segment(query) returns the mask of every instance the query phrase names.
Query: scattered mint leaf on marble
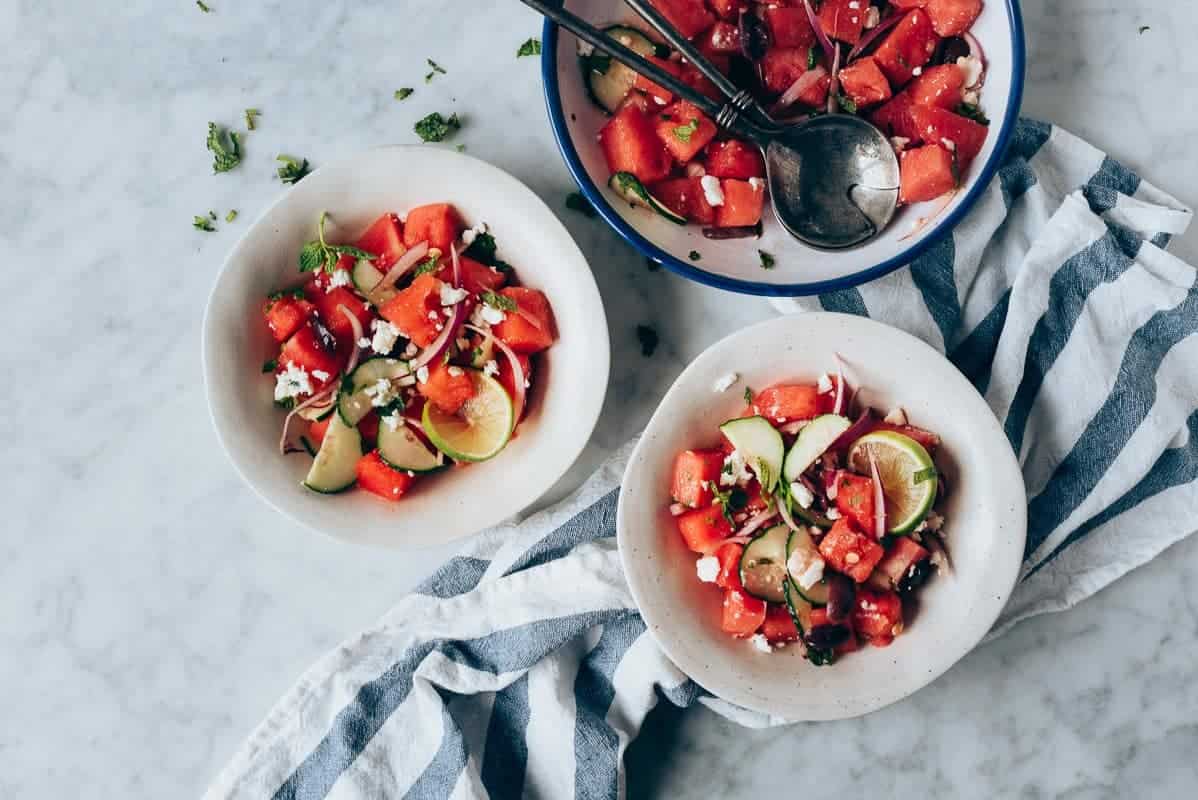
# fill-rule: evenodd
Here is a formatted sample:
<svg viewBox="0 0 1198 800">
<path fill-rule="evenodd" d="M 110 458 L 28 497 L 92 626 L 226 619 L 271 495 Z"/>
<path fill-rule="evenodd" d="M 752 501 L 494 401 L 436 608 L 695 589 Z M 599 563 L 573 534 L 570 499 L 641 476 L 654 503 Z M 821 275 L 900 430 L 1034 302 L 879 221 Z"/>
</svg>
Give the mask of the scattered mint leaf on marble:
<svg viewBox="0 0 1198 800">
<path fill-rule="evenodd" d="M 659 337 L 655 329 L 650 325 L 636 325 L 636 333 L 641 349 L 642 355 L 647 358 L 652 356 L 656 350 L 659 343 Z"/>
<path fill-rule="evenodd" d="M 586 197 L 576 191 L 568 195 L 565 202 L 566 208 L 580 213 L 589 218 L 597 217 L 597 213 Z"/>
<path fill-rule="evenodd" d="M 455 112 L 447 120 L 440 112 L 434 112 L 415 123 L 414 132 L 426 143 L 441 142 L 462 126 L 458 116 Z"/>
<path fill-rule="evenodd" d="M 282 164 L 277 170 L 277 174 L 280 180 L 285 184 L 293 185 L 310 173 L 309 162 L 305 159 L 299 159 L 289 155 L 281 154 L 275 159 Z"/>
<path fill-rule="evenodd" d="M 256 118 L 261 115 L 261 111 L 256 108 L 246 108 L 244 113 L 247 129 L 251 131 L 256 130 Z"/>
<path fill-rule="evenodd" d="M 235 208 L 228 211 L 225 217 L 226 223 L 231 223 L 238 217 L 238 212 Z"/>
<path fill-rule="evenodd" d="M 198 230 L 206 232 L 215 232 L 216 229 L 213 227 L 211 219 L 207 216 L 197 216 L 199 215 L 193 217 L 193 227 Z"/>
<path fill-rule="evenodd" d="M 762 269 L 769 270 L 774 268 L 776 264 L 775 258 L 770 254 L 762 250 L 758 250 L 760 261 L 760 265 Z"/>
<path fill-rule="evenodd" d="M 238 133 L 228 131 L 210 122 L 208 128 L 208 133 L 206 143 L 207 149 L 213 154 L 214 160 L 213 166 L 214 174 L 230 171 L 239 165 L 241 161 L 241 154 Z"/>
<path fill-rule="evenodd" d="M 536 56 L 541 55 L 542 49 L 541 41 L 535 37 L 529 39 L 520 46 L 517 53 L 517 58 L 529 56 Z"/>
<path fill-rule="evenodd" d="M 426 60 L 432 71 L 426 74 L 425 79 L 425 83 L 431 83 L 436 74 L 447 74 L 446 70 L 436 62 L 430 58 Z"/>
<path fill-rule="evenodd" d="M 1147 32 L 1151 30 L 1151 26 L 1143 25 L 1139 27 L 1139 34 L 1142 35 Z"/>
<path fill-rule="evenodd" d="M 200 0 L 196 0 L 196 4 L 199 9 L 204 13 L 210 13 L 214 10 L 212 8 Z"/>
<path fill-rule="evenodd" d="M 409 97 L 414 93 L 414 89 L 410 87 L 403 87 L 394 91 L 394 99 L 398 101 L 406 100 Z"/>
</svg>

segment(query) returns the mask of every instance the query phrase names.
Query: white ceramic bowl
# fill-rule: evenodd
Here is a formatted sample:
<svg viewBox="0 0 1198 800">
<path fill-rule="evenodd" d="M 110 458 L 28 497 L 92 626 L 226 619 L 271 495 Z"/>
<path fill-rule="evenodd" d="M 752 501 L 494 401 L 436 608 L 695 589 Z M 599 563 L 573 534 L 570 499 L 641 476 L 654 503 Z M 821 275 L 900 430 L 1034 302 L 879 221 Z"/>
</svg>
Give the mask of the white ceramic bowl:
<svg viewBox="0 0 1198 800">
<path fill-rule="evenodd" d="M 734 334 L 709 348 L 682 373 L 659 406 L 632 456 L 623 479 L 617 519 L 619 548 L 630 588 L 652 634 L 672 661 L 695 681 L 719 697 L 748 708 L 796 721 L 838 719 L 864 714 L 904 698 L 945 672 L 983 638 L 1007 601 L 1019 569 L 1026 535 L 1026 500 L 1019 466 L 995 417 L 968 381 L 936 351 L 908 334 L 859 316 L 814 313 L 776 318 Z M 719 424 L 742 410 L 744 386 L 760 388 L 785 380 L 815 381 L 831 368 L 837 351 L 848 365 L 848 381 L 865 389 L 864 402 L 876 408 L 904 407 L 914 424 L 935 430 L 944 440 L 935 457 L 950 489 L 945 508 L 947 541 L 954 568 L 951 576 L 934 576 L 919 594 L 919 612 L 889 648 L 864 648 L 827 667 L 812 667 L 793 646 L 767 655 L 719 631 L 723 592 L 696 579 L 696 555 L 685 547 L 668 510 L 672 462 L 680 450 L 717 444 Z M 723 394 L 713 393 L 713 382 L 734 370 L 743 380 Z"/>
<path fill-rule="evenodd" d="M 710 241 L 702 236 L 700 225 L 678 226 L 646 210 L 619 201 L 607 185 L 609 172 L 596 135 L 608 117 L 589 99 L 577 57 L 577 38 L 548 21 L 545 27 L 542 68 L 548 109 L 560 150 L 577 183 L 605 220 L 644 254 L 677 273 L 706 284 L 738 292 L 771 296 L 810 295 L 847 288 L 872 280 L 912 261 L 952 228 L 979 199 L 999 167 L 1018 118 L 1025 73 L 1025 46 L 1018 0 L 988 0 L 972 31 L 984 47 L 990 65 L 981 105 L 992 121 L 986 145 L 965 176 L 963 187 L 936 220 L 911 237 L 917 218 L 928 216 L 936 201 L 902 209 L 884 233 L 860 248 L 836 252 L 818 251 L 795 240 L 782 229 L 770 209 L 766 209 L 764 236 L 759 240 Z M 595 25 L 628 22 L 645 31 L 648 27 L 620 0 L 566 0 L 565 7 Z M 776 256 L 777 267 L 767 272 L 760 267 L 759 248 Z M 695 249 L 703 255 L 700 262 L 689 261 L 688 254 Z"/>
<path fill-rule="evenodd" d="M 601 298 L 585 258 L 557 218 L 533 192 L 507 173 L 473 157 L 434 147 L 398 146 L 370 150 L 316 171 L 294 186 L 249 229 L 225 262 L 210 297 L 203 326 L 203 361 L 209 407 L 219 439 L 239 473 L 269 504 L 301 523 L 342 540 L 389 547 L 411 547 L 437 544 L 468 535 L 519 512 L 548 490 L 580 454 L 596 423 L 605 394 L 609 369 L 609 339 Z M 261 363 L 278 351 L 262 322 L 261 305 L 268 291 L 299 282 L 297 255 L 304 242 L 315 238 L 317 218 L 324 209 L 332 215 L 326 231 L 331 241 L 349 240 L 385 211 L 405 212 L 418 204 L 451 201 L 470 223 L 487 222 L 498 241 L 501 256 L 514 265 L 520 283 L 544 291 L 553 307 L 561 337 L 539 360 L 530 412 L 516 436 L 495 459 L 466 469 L 454 469 L 421 482 L 398 504 L 389 504 L 361 491 L 323 497 L 300 486 L 310 462 L 304 455 L 280 456 L 277 447 L 283 415 L 272 406 L 272 383 L 260 373 Z"/>
</svg>

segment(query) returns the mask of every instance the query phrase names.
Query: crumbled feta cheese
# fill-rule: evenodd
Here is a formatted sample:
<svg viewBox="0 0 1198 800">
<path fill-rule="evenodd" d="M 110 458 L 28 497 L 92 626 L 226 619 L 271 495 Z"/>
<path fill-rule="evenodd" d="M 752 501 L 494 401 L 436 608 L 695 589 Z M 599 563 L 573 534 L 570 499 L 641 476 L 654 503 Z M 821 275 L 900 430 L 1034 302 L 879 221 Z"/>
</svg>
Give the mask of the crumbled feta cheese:
<svg viewBox="0 0 1198 800">
<path fill-rule="evenodd" d="M 450 377 L 460 377 L 465 374 L 462 368 L 457 366 L 451 366 L 447 368 L 447 372 Z"/>
<path fill-rule="evenodd" d="M 739 373 L 731 372 L 715 380 L 712 390 L 716 393 L 722 393 L 726 391 L 740 379 Z"/>
<path fill-rule="evenodd" d="M 711 583 L 715 582 L 720 570 L 720 560 L 714 556 L 707 556 L 696 560 L 696 571 L 700 580 L 704 582 Z"/>
<path fill-rule="evenodd" d="M 593 54 L 594 48 L 590 43 L 580 40 L 577 43 L 576 51 L 579 56 L 588 57 Z"/>
<path fill-rule="evenodd" d="M 397 414 L 391 414 L 382 417 L 382 421 L 391 432 L 397 431 L 401 423 L 401 417 Z"/>
<path fill-rule="evenodd" d="M 809 553 L 805 555 L 803 550 L 795 549 L 787 560 L 786 566 L 789 573 L 794 576 L 801 589 L 808 590 L 822 579 L 825 566 L 825 560 L 816 553 Z"/>
<path fill-rule="evenodd" d="M 859 0 L 851 0 L 848 4 L 848 8 L 852 10 L 860 10 L 860 4 Z"/>
<path fill-rule="evenodd" d="M 723 191 L 718 178 L 709 175 L 705 175 L 699 180 L 704 193 L 707 203 L 713 207 L 718 207 L 723 205 L 725 200 Z"/>
<path fill-rule="evenodd" d="M 833 480 L 826 488 L 825 492 L 828 500 L 835 501 L 838 495 L 838 480 Z"/>
<path fill-rule="evenodd" d="M 402 354 L 406 358 L 411 358 L 417 356 L 419 349 L 413 342 L 409 342 Z"/>
<path fill-rule="evenodd" d="M 977 58 L 971 55 L 967 55 L 957 59 L 956 63 L 962 70 L 964 74 L 964 86 L 969 87 L 975 86 L 980 80 L 983 67 L 982 62 Z"/>
<path fill-rule="evenodd" d="M 372 323 L 373 336 L 370 342 L 370 346 L 377 354 L 388 354 L 393 349 L 400 334 L 400 330 L 394 325 L 385 319 L 375 319 Z"/>
<path fill-rule="evenodd" d="M 790 492 L 792 497 L 801 508 L 806 509 L 810 509 L 814 501 L 814 494 L 806 485 L 801 482 L 796 481 L 789 485 Z"/>
<path fill-rule="evenodd" d="M 489 376 L 494 376 L 498 374 L 500 370 L 497 361 L 494 359 L 490 359 L 483 365 L 483 374 Z"/>
<path fill-rule="evenodd" d="M 720 477 L 720 486 L 742 485 L 748 483 L 753 477 L 743 457 L 738 450 L 734 450 L 725 457 Z"/>
<path fill-rule="evenodd" d="M 399 389 L 388 379 L 382 378 L 363 389 L 364 393 L 371 399 L 372 406 L 377 407 L 387 406 L 399 397 Z"/>
<path fill-rule="evenodd" d="M 360 349 L 369 349 L 371 345 L 371 340 L 364 336 L 358 339 L 357 344 Z"/>
<path fill-rule="evenodd" d="M 923 74 L 923 68 L 920 66 L 916 66 L 912 71 L 912 75 L 917 77 Z"/>
<path fill-rule="evenodd" d="M 750 177 L 748 181 L 751 187 L 755 192 L 763 190 L 765 186 L 765 182 L 762 178 L 756 177 Z"/>
<path fill-rule="evenodd" d="M 667 101 L 661 97 L 655 94 L 652 98 L 655 103 L 662 106 L 667 105 Z"/>
<path fill-rule="evenodd" d="M 828 519 L 834 521 L 840 519 L 841 515 L 837 508 L 828 508 L 825 515 Z"/>
<path fill-rule="evenodd" d="M 328 381 L 331 376 L 328 372 L 321 370 L 313 370 L 310 375 L 315 378 L 322 383 Z"/>
<path fill-rule="evenodd" d="M 889 411 L 884 418 L 885 422 L 892 425 L 908 425 L 908 419 L 904 409 L 901 407 L 896 407 Z"/>
<path fill-rule="evenodd" d="M 873 602 L 868 600 L 862 599 L 859 603 L 859 608 L 864 611 L 871 611 L 876 609 L 878 607 Z"/>
<path fill-rule="evenodd" d="M 758 633 L 749 639 L 754 648 L 760 652 L 768 654 L 773 652 L 773 649 L 768 640 L 763 634 Z"/>
<path fill-rule="evenodd" d="M 478 235 L 485 234 L 487 230 L 486 222 L 481 222 L 472 228 L 464 230 L 461 236 L 462 242 L 468 247 L 473 244 Z"/>
<path fill-rule="evenodd" d="M 427 383 L 429 376 L 429 370 L 427 365 L 420 367 L 417 371 L 416 376 L 418 383 Z"/>
<path fill-rule="evenodd" d="M 501 323 L 506 319 L 506 313 L 501 309 L 496 308 L 486 303 L 480 303 L 476 308 L 472 316 L 472 320 L 477 316 L 479 322 L 478 327 L 487 327 Z"/>
<path fill-rule="evenodd" d="M 880 24 L 880 12 L 878 8 L 874 6 L 870 6 L 866 12 L 866 16 L 863 27 L 868 30 L 875 28 Z"/>
<path fill-rule="evenodd" d="M 946 138 L 942 138 L 941 143 L 945 148 L 951 152 L 956 152 L 956 144 L 953 140 Z"/>
<path fill-rule="evenodd" d="M 818 393 L 829 393 L 833 391 L 834 386 L 829 375 L 825 374 L 820 376 L 817 386 Z"/>
<path fill-rule="evenodd" d="M 976 89 L 968 90 L 963 93 L 962 99 L 964 103 L 975 106 L 978 106 L 980 102 L 980 92 Z"/>
<path fill-rule="evenodd" d="M 449 283 L 443 283 L 440 288 L 440 302 L 443 307 L 453 306 L 466 298 L 469 294 L 465 289 L 457 288 L 453 288 Z"/>
<path fill-rule="evenodd" d="M 325 289 L 326 293 L 330 293 L 336 288 L 352 284 L 350 273 L 344 269 L 337 269 L 332 272 L 329 280 L 329 284 Z"/>
<path fill-rule="evenodd" d="M 284 370 L 277 375 L 274 393 L 274 400 L 280 401 L 312 393 L 312 388 L 309 376 L 306 370 L 289 361 Z"/>
</svg>

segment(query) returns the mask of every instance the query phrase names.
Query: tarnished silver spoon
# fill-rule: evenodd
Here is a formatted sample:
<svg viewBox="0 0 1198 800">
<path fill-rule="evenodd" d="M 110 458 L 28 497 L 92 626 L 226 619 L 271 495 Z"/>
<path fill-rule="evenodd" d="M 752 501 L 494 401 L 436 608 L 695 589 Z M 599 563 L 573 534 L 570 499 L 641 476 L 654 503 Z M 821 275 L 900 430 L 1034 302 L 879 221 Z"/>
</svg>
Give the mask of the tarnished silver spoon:
<svg viewBox="0 0 1198 800">
<path fill-rule="evenodd" d="M 891 220 L 898 205 L 899 161 L 885 134 L 860 117 L 843 114 L 818 116 L 793 125 L 780 125 L 769 120 L 747 90 L 738 90 L 723 104 L 709 98 L 567 10 L 541 0 L 521 0 L 528 5 L 599 50 L 699 108 L 724 129 L 757 145 L 763 151 L 774 213 L 782 226 L 794 237 L 815 248 L 834 250 L 860 246 L 879 234 Z M 699 67 L 715 70 L 688 42 L 679 50 Z M 671 44 L 683 39 L 650 6 L 649 9 L 670 33 Z M 725 79 L 714 83 L 724 93 L 737 88 Z M 655 26 L 659 24 L 641 8 L 646 4 L 629 2 Z"/>
</svg>

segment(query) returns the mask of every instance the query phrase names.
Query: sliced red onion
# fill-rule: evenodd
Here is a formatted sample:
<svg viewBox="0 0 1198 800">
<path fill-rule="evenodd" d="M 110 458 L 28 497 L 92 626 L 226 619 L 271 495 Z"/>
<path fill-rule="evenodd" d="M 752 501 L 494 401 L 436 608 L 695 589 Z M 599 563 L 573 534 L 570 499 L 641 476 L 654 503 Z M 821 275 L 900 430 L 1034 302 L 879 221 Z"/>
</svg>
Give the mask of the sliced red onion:
<svg viewBox="0 0 1198 800">
<path fill-rule="evenodd" d="M 508 359 L 512 369 L 513 377 L 513 387 L 514 395 L 512 399 L 515 424 L 520 423 L 526 400 L 525 373 L 517 355 L 508 345 L 490 333 L 467 323 L 465 329 L 479 334 L 492 342 Z"/>
<path fill-rule="evenodd" d="M 828 75 L 828 71 L 822 66 L 817 66 L 801 74 L 782 95 L 773 107 L 773 111 L 782 111 L 797 102 L 804 92 Z"/>
<path fill-rule="evenodd" d="M 848 54 L 847 63 L 851 63 L 864 52 L 886 32 L 899 23 L 907 15 L 903 13 L 895 13 L 881 21 L 874 29 L 868 32 Z"/>
<path fill-rule="evenodd" d="M 880 540 L 886 535 L 885 510 L 885 497 L 875 457 L 871 448 L 868 452 L 871 476 L 873 484 L 875 523 L 875 535 Z"/>
<path fill-rule="evenodd" d="M 941 196 L 936 202 L 939 204 L 928 216 L 918 218 L 915 225 L 910 232 L 901 237 L 898 241 L 903 242 L 919 234 L 932 222 L 941 214 L 945 211 L 957 194 L 958 190 L 955 189 Z"/>
<path fill-rule="evenodd" d="M 827 58 L 832 59 L 833 55 L 834 46 L 831 40 L 823 30 L 813 6 L 810 0 L 803 0 L 803 4 L 807 14 L 810 23 L 821 46 Z"/>
<path fill-rule="evenodd" d="M 423 259 L 429 252 L 429 243 L 425 241 L 416 245 L 404 253 L 376 285 L 369 290 L 369 294 L 373 295 L 380 288 L 394 286 L 399 279 Z"/>
<path fill-rule="evenodd" d="M 827 105 L 827 113 L 834 114 L 838 112 L 840 108 L 839 101 L 839 93 L 840 81 L 839 76 L 841 61 L 841 55 L 840 46 L 835 46 L 835 55 L 832 63 L 830 84 Z"/>
<path fill-rule="evenodd" d="M 833 414 L 838 415 L 843 415 L 845 408 L 845 388 L 844 365 L 843 361 L 837 353 L 835 358 L 837 365 L 837 383 Z"/>
<path fill-rule="evenodd" d="M 354 346 L 351 349 L 351 354 L 344 372 L 347 376 L 353 372 L 359 360 L 359 348 L 356 344 L 364 337 L 364 333 L 361 323 L 355 314 L 343 304 L 339 304 L 336 309 L 343 314 L 349 322 L 352 330 Z"/>
<path fill-rule="evenodd" d="M 748 537 L 778 515 L 778 512 L 769 507 L 750 518 L 739 531 L 734 532 L 735 537 Z"/>
<path fill-rule="evenodd" d="M 280 453 L 286 455 L 295 450 L 289 449 L 288 438 L 289 426 L 299 411 L 312 406 L 332 395 L 338 384 L 334 381 L 307 400 L 299 404 L 289 411 L 285 418 L 279 445 Z"/>
<path fill-rule="evenodd" d="M 848 447 L 858 439 L 873 429 L 875 418 L 871 410 L 867 408 L 858 419 L 829 448 L 829 452 L 841 450 Z"/>
<path fill-rule="evenodd" d="M 985 53 L 979 41 L 972 33 L 967 31 L 961 36 L 968 44 L 970 48 L 970 55 L 978 60 L 981 65 L 981 71 L 977 80 L 973 85 L 965 87 L 966 90 L 975 90 L 984 85 L 987 69 L 987 62 Z"/>
<path fill-rule="evenodd" d="M 672 516 L 676 517 L 686 513 L 687 507 L 680 503 L 675 502 L 669 506 L 669 511 Z"/>
<path fill-rule="evenodd" d="M 450 319 L 446 322 L 438 337 L 414 359 L 410 366 L 413 372 L 439 359 L 445 352 L 452 341 L 456 339 L 457 330 L 465 320 L 465 304 L 460 300 L 454 305 L 454 309 Z M 455 289 L 460 288 L 461 278 L 461 267 L 456 246 L 450 246 L 453 268 L 451 285 Z"/>
<path fill-rule="evenodd" d="M 802 529 L 796 523 L 789 509 L 788 501 L 779 498 L 777 505 L 778 512 L 785 524 L 792 530 L 796 531 Z"/>
</svg>

